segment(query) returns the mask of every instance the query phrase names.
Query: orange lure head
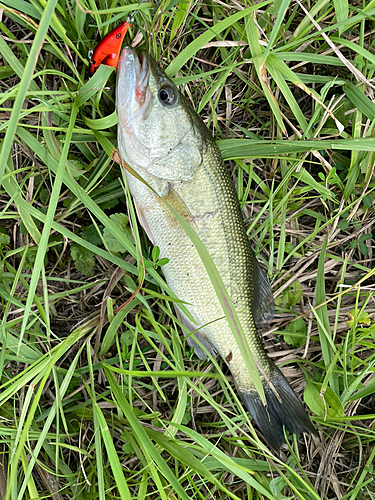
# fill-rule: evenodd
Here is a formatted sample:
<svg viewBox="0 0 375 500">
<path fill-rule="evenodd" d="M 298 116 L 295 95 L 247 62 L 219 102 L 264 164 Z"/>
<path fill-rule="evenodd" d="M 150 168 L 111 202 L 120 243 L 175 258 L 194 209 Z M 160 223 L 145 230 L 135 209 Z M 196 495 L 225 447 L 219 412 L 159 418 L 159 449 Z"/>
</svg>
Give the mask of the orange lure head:
<svg viewBox="0 0 375 500">
<path fill-rule="evenodd" d="M 117 68 L 122 43 L 126 33 L 131 23 L 126 21 L 107 34 L 99 43 L 95 49 L 90 60 L 89 71 L 92 76 L 101 63 Z"/>
</svg>

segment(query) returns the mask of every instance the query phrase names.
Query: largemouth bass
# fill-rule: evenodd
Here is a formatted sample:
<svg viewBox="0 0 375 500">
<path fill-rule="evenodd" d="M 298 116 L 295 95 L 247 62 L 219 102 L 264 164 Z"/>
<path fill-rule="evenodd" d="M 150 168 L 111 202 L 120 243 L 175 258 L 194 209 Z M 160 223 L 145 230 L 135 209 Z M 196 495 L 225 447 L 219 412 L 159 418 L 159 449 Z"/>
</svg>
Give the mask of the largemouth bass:
<svg viewBox="0 0 375 500">
<path fill-rule="evenodd" d="M 125 48 L 121 55 L 117 78 L 118 146 L 121 157 L 155 190 L 156 194 L 131 174 L 127 173 L 127 179 L 139 220 L 152 243 L 160 248 L 160 257 L 167 257 L 170 262 L 162 267 L 168 285 L 178 298 L 183 300 L 196 325 L 177 307 L 177 315 L 188 331 L 195 333 L 186 340 L 201 360 L 206 359 L 206 352 L 194 338 L 211 354 L 219 353 L 231 371 L 238 393 L 265 438 L 274 449 L 279 450 L 284 441 L 283 426 L 291 432 L 298 433 L 314 430 L 306 412 L 281 372 L 267 355 L 257 331 L 257 327 L 272 320 L 274 309 L 272 292 L 265 276 L 261 270 L 249 243 L 234 186 L 213 138 L 201 119 L 172 82 L 149 56 L 143 53 L 138 56 L 133 49 Z M 235 308 L 254 358 L 261 368 L 260 374 L 267 402 L 265 407 L 255 388 L 240 350 L 233 335 L 211 281 L 195 248 L 186 233 L 161 198 L 165 199 L 191 226 L 204 244 L 219 272 Z"/>
</svg>

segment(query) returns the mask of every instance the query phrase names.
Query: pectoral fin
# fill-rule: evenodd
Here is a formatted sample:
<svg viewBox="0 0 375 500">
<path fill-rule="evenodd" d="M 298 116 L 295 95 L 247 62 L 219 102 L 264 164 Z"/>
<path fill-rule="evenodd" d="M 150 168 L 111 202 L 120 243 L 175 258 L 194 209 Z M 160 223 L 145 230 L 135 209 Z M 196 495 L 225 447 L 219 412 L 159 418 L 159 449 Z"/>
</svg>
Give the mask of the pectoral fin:
<svg viewBox="0 0 375 500">
<path fill-rule="evenodd" d="M 135 207 L 138 219 L 143 228 L 153 245 L 155 245 L 154 238 L 148 224 L 143 211 L 140 206 L 139 207 L 136 201 L 133 197 L 133 202 Z"/>
<path fill-rule="evenodd" d="M 197 226 L 193 214 L 192 214 L 184 201 L 170 183 L 169 188 L 167 194 L 163 195 L 163 199 L 177 211 L 179 215 L 184 218 L 195 231 L 197 231 Z"/>
</svg>

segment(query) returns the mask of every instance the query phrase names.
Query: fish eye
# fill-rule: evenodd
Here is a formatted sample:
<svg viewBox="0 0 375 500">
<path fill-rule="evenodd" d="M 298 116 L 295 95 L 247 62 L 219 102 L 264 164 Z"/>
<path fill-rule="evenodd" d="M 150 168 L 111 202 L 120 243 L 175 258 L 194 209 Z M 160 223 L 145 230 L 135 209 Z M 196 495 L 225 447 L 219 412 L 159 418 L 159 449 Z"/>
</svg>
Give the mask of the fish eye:
<svg viewBox="0 0 375 500">
<path fill-rule="evenodd" d="M 159 94 L 158 94 L 160 102 L 165 105 L 172 105 L 175 100 L 176 96 L 173 88 L 169 87 L 163 87 L 159 90 Z"/>
</svg>

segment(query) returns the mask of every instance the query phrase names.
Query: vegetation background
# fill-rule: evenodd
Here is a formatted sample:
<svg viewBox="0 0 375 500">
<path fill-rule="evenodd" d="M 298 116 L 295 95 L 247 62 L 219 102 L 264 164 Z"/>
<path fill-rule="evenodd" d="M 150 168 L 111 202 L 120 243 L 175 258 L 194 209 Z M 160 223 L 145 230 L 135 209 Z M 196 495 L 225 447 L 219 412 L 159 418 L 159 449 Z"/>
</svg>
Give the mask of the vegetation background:
<svg viewBox="0 0 375 500">
<path fill-rule="evenodd" d="M 340 0 L 194 1 L 162 0 L 157 3 L 128 4 L 123 0 L 1 0 L 0 5 L 0 140 L 0 336 L 1 340 L 0 369 L 0 499 L 257 499 L 370 499 L 375 497 L 374 456 L 375 328 L 373 227 L 374 223 L 375 107 L 375 1 Z M 88 74 L 88 51 L 132 11 L 137 10 L 126 40 L 153 55 L 191 101 L 215 136 L 234 180 L 252 244 L 268 272 L 275 293 L 277 313 L 270 332 L 262 332 L 266 346 L 308 408 L 318 431 L 316 436 L 292 436 L 279 458 L 267 448 L 239 401 L 221 359 L 200 363 L 184 342 L 162 276 L 163 262 L 137 223 L 121 169 L 109 159 L 116 143 L 115 72 L 103 65 L 91 79 Z"/>
</svg>

